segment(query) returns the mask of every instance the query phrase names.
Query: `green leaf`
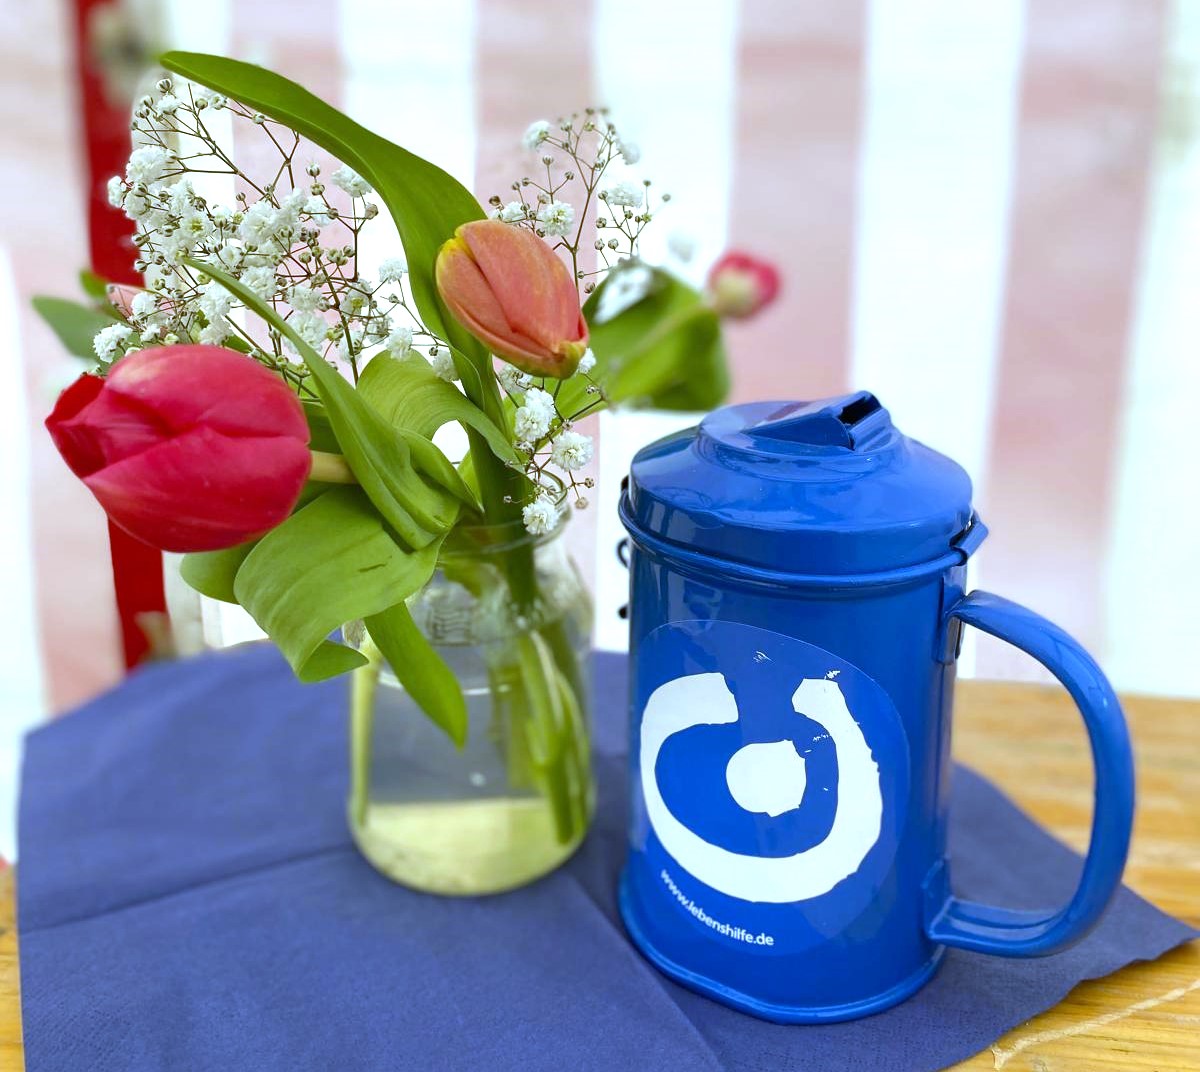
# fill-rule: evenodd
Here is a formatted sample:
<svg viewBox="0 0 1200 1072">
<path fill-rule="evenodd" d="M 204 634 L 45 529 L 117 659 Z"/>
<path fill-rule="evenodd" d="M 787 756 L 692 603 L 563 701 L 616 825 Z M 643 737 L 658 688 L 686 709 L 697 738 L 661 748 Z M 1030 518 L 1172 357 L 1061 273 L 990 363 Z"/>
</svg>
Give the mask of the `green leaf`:
<svg viewBox="0 0 1200 1072">
<path fill-rule="evenodd" d="M 451 527 L 458 516 L 457 495 L 422 478 L 422 473 L 413 462 L 413 452 L 404 433 L 388 425 L 344 379 L 317 355 L 306 359 L 334 433 L 349 466 L 374 505 L 405 542 L 415 549 L 425 546 Z"/>
<path fill-rule="evenodd" d="M 194 552 L 185 555 L 180 564 L 180 574 L 186 583 L 201 594 L 221 601 L 236 604 L 238 600 L 234 592 L 234 585 L 237 572 L 255 545 L 255 540 L 231 548 L 208 552 Z"/>
<path fill-rule="evenodd" d="M 180 573 L 185 583 L 203 595 L 225 602 L 237 604 L 238 600 L 234 592 L 234 583 L 237 572 L 244 560 L 257 544 L 255 539 L 230 548 L 209 552 L 194 552 L 184 555 L 180 564 Z M 293 514 L 327 491 L 328 485 L 309 482 L 304 486 L 293 510 Z"/>
<path fill-rule="evenodd" d="M 403 551 L 389 535 L 378 514 L 360 488 L 344 486 L 328 490 L 261 539 L 248 554 L 237 572 L 233 587 L 235 597 L 279 647 L 300 679 L 307 682 L 330 677 L 366 663 L 365 657 L 349 647 L 328 641 L 329 634 L 347 622 L 380 614 L 408 598 L 428 581 L 436 566 L 440 539 L 415 552 Z"/>
<path fill-rule="evenodd" d="M 324 408 L 320 403 L 306 400 L 302 400 L 302 405 L 308 425 L 310 434 L 309 449 L 330 453 L 340 453 L 341 449 Z"/>
<path fill-rule="evenodd" d="M 611 272 L 583 308 L 590 326 L 590 345 L 598 362 L 590 378 L 601 384 L 610 403 L 622 402 L 668 410 L 695 411 L 711 409 L 720 404 L 729 392 L 729 379 L 719 320 L 696 290 L 664 270 L 629 261 L 625 266 Z M 583 376 L 567 380 L 559 394 L 559 408 L 566 413 L 576 412 L 590 402 Z M 606 308 L 615 298 L 622 307 L 610 314 Z M 625 302 L 619 296 L 621 289 L 633 291 Z"/>
<path fill-rule="evenodd" d="M 485 217 L 482 208 L 466 188 L 442 169 L 364 128 L 298 84 L 258 66 L 218 56 L 172 50 L 159 58 L 162 67 L 231 97 L 300 133 L 356 170 L 375 188 L 392 216 L 405 250 L 414 299 L 425 326 L 446 340 L 483 372 L 487 356 L 478 343 L 459 326 L 442 304 L 434 283 L 434 264 L 438 250 L 460 224 Z"/>
<path fill-rule="evenodd" d="M 109 285 L 109 281 L 100 276 L 93 271 L 85 268 L 80 271 L 79 280 L 82 290 L 87 296 L 97 300 L 107 302 L 107 289 Z"/>
<path fill-rule="evenodd" d="M 477 510 L 479 505 L 477 498 L 442 451 L 427 438 L 405 429 L 397 429 L 410 451 L 412 464 L 416 470 L 438 486 L 447 490 L 464 505 L 473 510 Z"/>
<path fill-rule="evenodd" d="M 398 359 L 381 353 L 369 362 L 360 377 L 357 389 L 391 425 L 412 430 L 428 439 L 447 422 L 457 421 L 466 429 L 473 429 L 483 435 L 495 456 L 510 464 L 518 464 L 518 455 L 505 432 L 455 386 L 440 378 L 422 356 L 413 353 Z"/>
<path fill-rule="evenodd" d="M 394 674 L 413 699 L 429 717 L 449 735 L 459 749 L 466 741 L 468 714 L 462 690 L 453 672 L 417 627 L 405 603 L 396 603 L 385 611 L 364 618 L 369 635 L 391 667 Z"/>
<path fill-rule="evenodd" d="M 92 307 L 74 301 L 48 296 L 37 296 L 32 299 L 33 308 L 53 330 L 66 350 L 74 356 L 94 364 L 98 360 L 93 345 L 94 336 L 101 330 L 118 322 L 113 316 Z"/>
<path fill-rule="evenodd" d="M 426 440 L 414 446 L 413 435 L 391 427 L 333 367 L 312 349 L 270 305 L 236 279 L 210 265 L 187 258 L 184 262 L 210 276 L 290 341 L 310 371 L 325 414 L 342 453 L 366 495 L 394 531 L 415 550 L 440 538 L 456 521 L 465 486 L 442 454 L 443 467 L 436 465 L 430 452 L 438 450 Z M 452 471 L 447 485 L 436 481 L 439 474 L 446 477 L 446 470 Z"/>
</svg>

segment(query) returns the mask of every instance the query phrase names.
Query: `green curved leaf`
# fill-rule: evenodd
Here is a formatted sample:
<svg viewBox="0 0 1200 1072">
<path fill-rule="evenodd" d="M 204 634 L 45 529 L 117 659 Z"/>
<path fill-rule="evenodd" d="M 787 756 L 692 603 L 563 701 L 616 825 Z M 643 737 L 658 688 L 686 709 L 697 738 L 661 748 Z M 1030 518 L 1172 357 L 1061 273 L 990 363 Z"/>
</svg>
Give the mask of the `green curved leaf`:
<svg viewBox="0 0 1200 1072">
<path fill-rule="evenodd" d="M 205 552 L 194 552 L 184 555 L 180 563 L 180 574 L 186 583 L 201 594 L 220 601 L 237 604 L 238 600 L 234 592 L 234 583 L 238 570 L 256 543 L 252 541 L 227 549 Z"/>
<path fill-rule="evenodd" d="M 75 301 L 49 296 L 37 296 L 32 299 L 32 307 L 54 332 L 69 354 L 94 364 L 98 361 L 93 345 L 94 336 L 103 329 L 119 322 L 113 315 Z"/>
<path fill-rule="evenodd" d="M 246 556 L 234 578 L 233 594 L 280 649 L 301 681 L 310 682 L 337 675 L 367 662 L 356 650 L 325 639 L 346 622 L 379 614 L 408 598 L 428 581 L 435 569 L 441 539 L 411 553 L 400 548 L 387 532 L 378 513 L 360 488 L 344 486 L 328 490 L 262 538 Z"/>
<path fill-rule="evenodd" d="M 597 360 L 591 379 L 602 385 L 609 403 L 626 403 L 668 410 L 697 411 L 714 408 L 725 399 L 730 385 L 719 319 L 694 288 L 661 269 L 632 261 L 610 273 L 583 307 L 590 327 L 590 345 Z M 575 412 L 590 402 L 583 376 L 566 381 L 557 401 L 564 413 Z"/>
<path fill-rule="evenodd" d="M 99 302 L 107 303 L 107 292 L 110 282 L 87 267 L 79 271 L 79 280 L 81 288 L 87 296 Z"/>
<path fill-rule="evenodd" d="M 341 449 L 324 408 L 320 403 L 308 400 L 301 400 L 310 434 L 309 449 L 330 453 L 340 453 Z"/>
<path fill-rule="evenodd" d="M 417 627 L 405 603 L 397 603 L 380 613 L 364 618 L 367 631 L 397 678 L 413 699 L 432 721 L 445 731 L 460 749 L 466 741 L 468 714 L 462 689 L 453 672 Z"/>
<path fill-rule="evenodd" d="M 484 437 L 495 455 L 509 464 L 518 464 L 518 455 L 508 437 L 491 419 L 452 384 L 440 378 L 425 359 L 416 353 L 397 358 L 381 354 L 371 360 L 361 374 L 357 389 L 390 424 L 413 431 L 429 439 L 446 423 L 457 421 L 466 429 L 474 429 Z"/>
</svg>

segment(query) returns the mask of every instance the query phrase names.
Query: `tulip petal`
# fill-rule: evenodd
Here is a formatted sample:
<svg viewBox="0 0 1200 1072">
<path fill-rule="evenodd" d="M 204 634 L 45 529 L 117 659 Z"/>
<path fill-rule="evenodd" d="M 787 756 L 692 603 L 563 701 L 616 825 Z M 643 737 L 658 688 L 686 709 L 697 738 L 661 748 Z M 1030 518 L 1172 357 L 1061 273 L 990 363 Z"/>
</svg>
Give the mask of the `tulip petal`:
<svg viewBox="0 0 1200 1072">
<path fill-rule="evenodd" d="M 106 380 L 107 391 L 143 406 L 156 415 L 165 427 L 178 432 L 202 424 L 222 433 L 234 436 L 277 435 L 308 441 L 309 432 L 300 401 L 277 375 L 245 355 L 217 346 L 181 345 L 142 350 L 115 363 Z"/>
<path fill-rule="evenodd" d="M 505 315 L 478 266 L 458 239 L 445 244 L 437 263 L 437 283 L 443 298 L 453 314 L 470 332 L 487 345 L 493 353 L 536 375 L 553 374 L 551 370 L 561 362 L 558 356 L 531 338 L 512 329 Z"/>
<path fill-rule="evenodd" d="M 84 477 L 84 481 L 110 517 L 120 527 L 153 546 L 175 552 L 218 550 L 255 538 L 282 522 L 294 508 L 310 469 L 311 456 L 304 443 L 295 437 L 228 437 L 202 425 Z"/>
<path fill-rule="evenodd" d="M 148 448 L 162 440 L 167 431 L 155 415 L 143 406 L 115 397 L 105 389 L 105 380 L 85 374 L 63 393 L 45 424 L 57 448 L 75 475 L 85 477 L 106 465 Z"/>
<path fill-rule="evenodd" d="M 560 341 L 578 341 L 580 318 L 578 294 L 569 270 L 547 244 L 529 231 L 493 219 L 465 224 L 457 232 L 466 244 L 513 331 L 531 338 L 544 349 L 555 352 Z"/>
<path fill-rule="evenodd" d="M 458 238 L 450 240 L 443 245 L 436 262 L 435 275 L 437 286 L 452 313 L 474 333 L 503 337 L 509 333 L 509 324 L 505 313 L 464 243 Z"/>
<path fill-rule="evenodd" d="M 104 381 L 99 377 L 85 373 L 61 393 L 49 417 L 45 421 L 45 425 L 55 445 L 73 473 L 81 478 L 104 464 L 103 454 L 89 435 L 80 433 L 72 423 L 74 418 L 93 401 L 103 389 Z"/>
</svg>

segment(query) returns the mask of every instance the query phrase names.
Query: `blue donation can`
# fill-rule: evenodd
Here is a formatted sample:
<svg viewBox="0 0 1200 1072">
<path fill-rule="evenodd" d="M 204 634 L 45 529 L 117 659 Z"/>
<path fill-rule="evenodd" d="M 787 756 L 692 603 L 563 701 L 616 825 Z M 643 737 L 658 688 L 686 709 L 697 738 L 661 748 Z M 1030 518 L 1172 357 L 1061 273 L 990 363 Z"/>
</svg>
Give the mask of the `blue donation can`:
<svg viewBox="0 0 1200 1072">
<path fill-rule="evenodd" d="M 972 509 L 970 479 L 957 463 L 900 433 L 873 395 L 860 393 L 820 402 L 765 402 L 724 407 L 693 428 L 650 445 L 636 455 L 620 506 L 631 544 L 631 809 L 629 854 L 619 889 L 622 916 L 633 941 L 658 968 L 689 987 L 747 1012 L 778 1022 L 824 1022 L 864 1016 L 902 1001 L 930 978 L 947 946 L 1006 956 L 1048 955 L 1078 940 L 1096 923 L 1119 883 L 1129 843 L 1134 779 L 1128 735 L 1116 696 L 1092 658 L 1062 630 L 1013 602 L 964 587 L 967 560 L 987 533 Z M 966 624 L 1017 645 L 1044 664 L 1072 694 L 1086 723 L 1095 764 L 1095 812 L 1090 846 L 1078 888 L 1067 905 L 1031 913 L 953 897 L 946 838 L 955 661 Z"/>
</svg>

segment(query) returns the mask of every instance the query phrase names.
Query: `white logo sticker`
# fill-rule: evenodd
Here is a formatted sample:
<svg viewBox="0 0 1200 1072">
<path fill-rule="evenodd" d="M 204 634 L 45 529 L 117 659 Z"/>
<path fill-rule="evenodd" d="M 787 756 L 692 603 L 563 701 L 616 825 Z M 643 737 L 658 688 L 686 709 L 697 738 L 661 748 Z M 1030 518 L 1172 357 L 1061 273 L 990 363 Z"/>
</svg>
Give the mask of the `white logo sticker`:
<svg viewBox="0 0 1200 1072">
<path fill-rule="evenodd" d="M 721 893 L 747 901 L 784 904 L 819 897 L 855 872 L 881 835 L 883 808 L 879 769 L 860 728 L 850 712 L 836 677 L 803 680 L 792 696 L 792 709 L 823 726 L 834 746 L 839 774 L 837 810 L 827 837 L 810 849 L 785 857 L 764 857 L 734 852 L 707 841 L 677 819 L 662 797 L 656 775 L 656 760 L 669 737 L 695 726 L 731 724 L 740 720 L 736 700 L 720 673 L 699 673 L 671 680 L 654 690 L 643 711 L 640 741 L 641 783 L 650 824 L 666 852 L 697 879 Z M 726 768 L 726 783 L 735 802 L 744 810 L 774 817 L 800 807 L 806 788 L 805 763 L 789 740 L 746 744 L 732 756 Z"/>
</svg>

